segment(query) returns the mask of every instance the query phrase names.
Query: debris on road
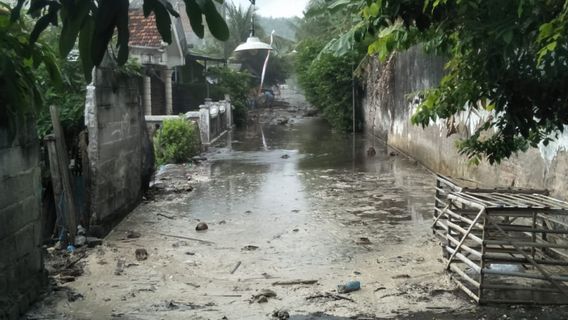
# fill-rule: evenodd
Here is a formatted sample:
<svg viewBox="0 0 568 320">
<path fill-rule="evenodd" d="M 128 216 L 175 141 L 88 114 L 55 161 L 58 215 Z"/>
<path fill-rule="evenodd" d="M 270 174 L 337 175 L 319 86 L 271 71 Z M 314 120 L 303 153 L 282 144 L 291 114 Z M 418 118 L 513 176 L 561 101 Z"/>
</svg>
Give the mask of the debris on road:
<svg viewBox="0 0 568 320">
<path fill-rule="evenodd" d="M 247 251 L 254 251 L 258 249 L 260 247 L 252 245 L 248 245 L 244 247 L 243 246 L 242 250 Z"/>
<path fill-rule="evenodd" d="M 278 281 L 271 284 L 274 286 L 279 286 L 298 285 L 310 285 L 317 284 L 318 282 L 318 280 L 294 280 L 290 281 Z"/>
<path fill-rule="evenodd" d="M 166 234 L 160 233 L 160 235 L 168 237 L 193 241 L 195 241 L 206 244 L 215 244 L 214 242 L 198 239 L 189 237 L 173 235 Z"/>
<path fill-rule="evenodd" d="M 277 295 L 275 291 L 268 289 L 262 289 L 259 293 L 252 296 L 250 300 L 250 303 L 264 303 L 268 302 L 268 299 L 276 297 Z"/>
<path fill-rule="evenodd" d="M 141 237 L 141 233 L 136 231 L 127 231 L 126 236 L 127 239 L 134 239 L 139 238 Z"/>
<path fill-rule="evenodd" d="M 230 273 L 233 274 L 235 273 L 240 266 L 242 262 L 240 261 L 237 262 L 237 263 Z"/>
<path fill-rule="evenodd" d="M 148 254 L 147 250 L 143 248 L 138 248 L 140 249 L 136 249 L 135 254 L 136 258 L 138 261 L 142 261 L 147 260 L 148 256 Z"/>
<path fill-rule="evenodd" d="M 340 293 L 347 293 L 360 290 L 361 289 L 361 285 L 360 281 L 350 281 L 345 284 L 339 285 L 337 287 L 337 291 Z"/>
<path fill-rule="evenodd" d="M 312 296 L 306 297 L 306 300 L 321 299 L 331 299 L 336 301 L 339 300 L 344 300 L 352 302 L 356 302 L 353 299 L 339 295 L 330 293 L 323 293 L 321 294 L 314 295 Z"/>
<path fill-rule="evenodd" d="M 174 218 L 173 216 L 165 215 L 167 214 L 158 213 L 157 215 L 168 219 L 173 220 Z"/>
<path fill-rule="evenodd" d="M 365 237 L 360 237 L 356 242 L 356 244 L 363 245 L 367 245 L 371 244 L 371 242 L 369 238 Z"/>
<path fill-rule="evenodd" d="M 272 317 L 276 318 L 280 320 L 286 320 L 290 318 L 289 312 L 285 310 L 275 310 L 272 315 Z"/>
<path fill-rule="evenodd" d="M 197 230 L 195 231 L 203 231 L 208 230 L 208 225 L 206 223 L 202 222 L 198 223 L 195 229 Z"/>
</svg>

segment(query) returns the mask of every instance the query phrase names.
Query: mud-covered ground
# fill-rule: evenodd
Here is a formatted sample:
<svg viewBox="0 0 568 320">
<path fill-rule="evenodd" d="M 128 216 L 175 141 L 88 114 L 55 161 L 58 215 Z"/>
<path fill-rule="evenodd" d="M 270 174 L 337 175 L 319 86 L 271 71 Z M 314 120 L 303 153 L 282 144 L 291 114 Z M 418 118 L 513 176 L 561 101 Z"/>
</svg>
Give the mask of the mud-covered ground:
<svg viewBox="0 0 568 320">
<path fill-rule="evenodd" d="M 58 285 L 25 318 L 30 319 L 270 319 L 275 315 L 292 319 L 566 319 L 566 309 L 545 307 L 504 307 L 478 308 L 454 287 L 440 259 L 441 248 L 430 230 L 435 177 L 412 160 L 402 157 L 379 143 L 363 136 L 352 136 L 334 132 L 318 117 L 305 117 L 306 108 L 289 97 L 290 106 L 280 105 L 271 110 L 256 111 L 246 129 L 236 131 L 204 156 L 208 159 L 200 164 L 163 167 L 158 174 L 149 197 L 105 238 L 103 245 L 90 250 L 80 263 L 84 273 L 73 281 Z M 345 294 L 337 293 L 337 286 L 351 280 L 360 280 L 361 290 Z M 204 232 L 194 229 L 201 221 L 209 226 Z M 370 146 L 375 148 L 376 156 L 366 154 Z"/>
</svg>

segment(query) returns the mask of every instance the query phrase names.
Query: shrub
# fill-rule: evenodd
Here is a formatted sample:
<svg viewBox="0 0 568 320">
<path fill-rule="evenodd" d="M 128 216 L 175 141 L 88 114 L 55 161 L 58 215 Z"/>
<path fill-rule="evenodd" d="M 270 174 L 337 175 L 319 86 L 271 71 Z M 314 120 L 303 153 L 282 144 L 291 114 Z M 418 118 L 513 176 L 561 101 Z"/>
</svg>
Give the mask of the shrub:
<svg viewBox="0 0 568 320">
<path fill-rule="evenodd" d="M 226 67 L 221 68 L 211 68 L 209 72 L 218 78 L 218 90 L 223 94 L 228 94 L 231 99 L 231 103 L 234 107 L 233 114 L 233 120 L 237 126 L 242 126 L 246 123 L 247 113 L 247 95 L 252 87 L 251 76 L 248 72 L 241 72 L 232 70 Z"/>
<path fill-rule="evenodd" d="M 323 41 L 313 40 L 305 40 L 298 47 L 298 54 L 296 55 L 295 66 L 298 76 L 299 83 L 304 91 L 307 101 L 322 111 L 323 116 L 335 129 L 347 131 L 352 130 L 352 71 L 353 65 L 359 57 L 357 53 L 352 53 L 339 57 L 333 55 L 328 53 L 320 53 L 325 44 Z"/>
<path fill-rule="evenodd" d="M 162 125 L 161 129 L 157 133 L 154 139 L 154 145 L 157 164 L 160 165 L 168 163 L 180 163 L 187 162 L 190 158 L 199 154 L 201 149 L 199 130 L 196 124 L 188 121 L 180 117 L 179 119 L 165 120 Z"/>
</svg>

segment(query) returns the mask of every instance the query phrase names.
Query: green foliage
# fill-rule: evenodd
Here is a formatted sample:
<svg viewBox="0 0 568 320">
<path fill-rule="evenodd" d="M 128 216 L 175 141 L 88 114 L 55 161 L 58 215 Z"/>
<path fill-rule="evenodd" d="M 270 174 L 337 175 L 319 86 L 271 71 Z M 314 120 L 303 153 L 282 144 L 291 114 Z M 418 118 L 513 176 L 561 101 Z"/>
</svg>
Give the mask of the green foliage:
<svg viewBox="0 0 568 320">
<path fill-rule="evenodd" d="M 42 42 L 27 43 L 30 32 L 24 19 L 14 15 L 7 6 L 0 2 L 0 125 L 16 126 L 22 124 L 23 120 L 37 113 L 44 104 L 43 93 L 44 88 L 36 77 L 38 68 L 42 68 L 54 87 L 61 87 L 61 74 L 56 60 L 51 50 Z"/>
<path fill-rule="evenodd" d="M 201 148 L 200 135 L 197 125 L 180 117 L 179 119 L 165 120 L 154 138 L 154 145 L 156 160 L 158 165 L 170 163 L 183 163 L 188 161 L 194 156 L 199 155 Z"/>
<path fill-rule="evenodd" d="M 357 17 L 352 4 L 342 0 L 330 5 L 329 1 L 319 0 L 311 0 L 308 5 L 304 18 L 299 24 L 298 31 L 296 35 L 301 41 L 296 49 L 295 62 L 295 70 L 298 76 L 298 81 L 310 103 L 322 111 L 323 116 L 335 128 L 339 130 L 351 130 L 353 123 L 352 84 L 353 68 L 359 64 L 364 55 L 364 46 L 355 41 L 355 34 L 352 30 L 353 20 Z"/>
<path fill-rule="evenodd" d="M 219 68 L 212 68 L 208 71 L 218 79 L 218 90 L 224 95 L 226 94 L 230 96 L 232 104 L 234 108 L 233 113 L 233 120 L 237 126 L 242 126 L 246 123 L 247 117 L 247 95 L 250 91 L 252 87 L 252 77 L 246 72 L 241 72 L 230 69 L 226 67 Z"/>
<path fill-rule="evenodd" d="M 63 76 L 63 83 L 62 87 L 54 86 L 50 80 L 44 68 L 40 68 L 36 74 L 36 76 L 43 89 L 43 94 L 46 106 L 50 105 L 54 105 L 58 107 L 60 114 L 60 120 L 66 136 L 76 136 L 84 127 L 85 82 L 79 61 L 60 60 L 59 63 Z M 37 129 L 40 140 L 47 134 L 53 132 L 50 114 L 48 108 L 42 108 L 38 114 L 37 121 Z"/>
<path fill-rule="evenodd" d="M 568 2 L 564 0 L 386 0 L 337 0 L 334 5 L 344 8 L 351 6 L 359 16 L 365 27 L 356 26 L 352 31 L 358 41 L 370 41 L 367 52 L 385 59 L 394 51 L 402 51 L 414 45 L 421 44 L 426 50 L 447 57 L 446 74 L 438 87 L 423 92 L 425 99 L 412 119 L 415 124 L 426 126 L 438 119 L 447 119 L 459 112 L 469 109 L 484 109 L 492 113 L 487 122 L 481 125 L 475 134 L 458 144 L 459 150 L 470 157 L 484 157 L 492 163 L 500 161 L 518 151 L 526 150 L 527 146 L 535 147 L 540 143 L 546 144 L 568 124 L 568 42 L 566 36 L 566 28 L 568 24 Z"/>
<path fill-rule="evenodd" d="M 34 28 L 29 34 L 29 43 L 34 44 L 42 33 L 51 25 L 56 27 L 60 21 L 62 26 L 59 41 L 59 48 L 61 57 L 65 58 L 79 39 L 79 50 L 86 79 L 90 81 L 91 71 L 94 65 L 100 64 L 111 42 L 116 38 L 114 45 L 118 50 L 116 60 L 120 66 L 127 62 L 128 56 L 128 43 L 129 39 L 128 18 L 129 0 L 62 0 L 56 1 L 34 0 L 18 0 L 16 5 L 11 15 L 13 21 L 19 19 L 24 3 L 29 2 L 28 14 L 37 19 Z M 229 36 L 229 29 L 223 18 L 218 12 L 213 0 L 184 0 L 192 28 L 199 37 L 203 39 L 204 33 L 203 17 L 213 36 L 221 40 L 227 40 Z M 179 14 L 168 0 L 143 0 L 143 10 L 146 17 L 151 14 L 155 15 L 157 28 L 165 42 L 172 43 L 172 26 L 171 15 L 178 18 Z M 214 0 L 222 4 L 223 0 Z"/>
<path fill-rule="evenodd" d="M 299 83 L 304 90 L 306 98 L 310 103 L 322 111 L 324 118 L 335 128 L 341 130 L 348 130 L 352 129 L 352 69 L 355 62 L 358 58 L 358 55 L 353 53 L 341 56 L 335 56 L 329 53 L 321 52 L 325 45 L 324 41 L 310 40 L 304 40 L 298 47 L 296 56 L 295 67 L 298 77 Z"/>
</svg>

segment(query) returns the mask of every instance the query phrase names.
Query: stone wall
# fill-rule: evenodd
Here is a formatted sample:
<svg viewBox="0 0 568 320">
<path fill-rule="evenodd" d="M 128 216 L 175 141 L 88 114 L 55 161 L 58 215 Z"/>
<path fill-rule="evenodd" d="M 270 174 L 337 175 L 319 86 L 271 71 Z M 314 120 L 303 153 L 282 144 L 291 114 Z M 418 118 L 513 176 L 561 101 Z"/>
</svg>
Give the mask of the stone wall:
<svg viewBox="0 0 568 320">
<path fill-rule="evenodd" d="M 97 69 L 95 73 L 94 84 L 88 87 L 85 119 L 89 134 L 88 156 L 89 160 L 89 180 L 88 184 L 89 202 L 88 206 L 91 217 L 91 224 L 102 224 L 118 219 L 135 207 L 139 202 L 151 176 L 153 164 L 153 156 L 151 144 L 146 130 L 142 105 L 142 80 L 138 78 L 130 78 L 114 74 L 111 70 L 103 69 Z"/>
<path fill-rule="evenodd" d="M 45 284 L 47 278 L 43 268 L 41 241 L 41 173 L 39 165 L 39 145 L 34 126 L 24 127 L 17 132 L 0 127 L 0 319 L 17 319 L 39 295 L 41 287 Z"/>
<path fill-rule="evenodd" d="M 522 153 L 498 165 L 491 166 L 485 161 L 477 166 L 470 165 L 468 159 L 458 154 L 455 145 L 457 139 L 469 137 L 489 114 L 478 112 L 466 112 L 456 115 L 454 125 L 449 125 L 444 121 L 437 121 L 425 129 L 411 124 L 410 119 L 420 99 L 413 94 L 417 91 L 437 85 L 442 77 L 444 62 L 442 58 L 427 55 L 417 46 L 404 53 L 395 55 L 385 63 L 380 63 L 375 59 L 370 61 L 366 70 L 366 90 L 363 105 L 366 129 L 373 134 L 387 140 L 388 144 L 416 159 L 435 172 L 475 181 L 481 186 L 524 187 L 547 189 L 555 196 L 566 199 L 568 167 L 568 135 L 562 136 L 558 142 Z M 456 134 L 448 136 L 448 127 L 455 129 Z"/>
</svg>

